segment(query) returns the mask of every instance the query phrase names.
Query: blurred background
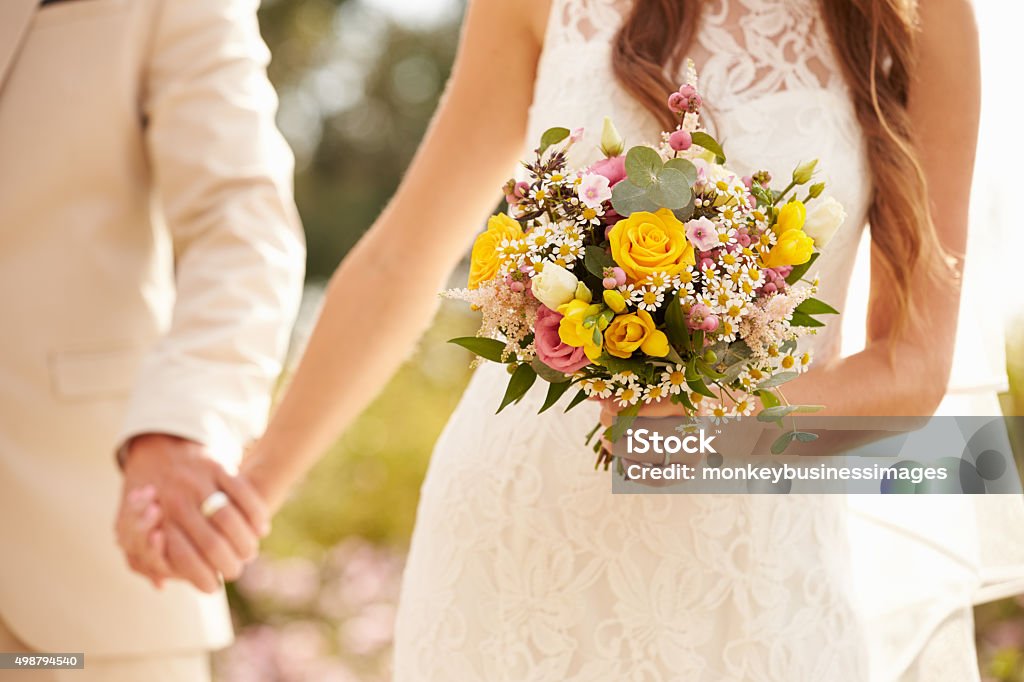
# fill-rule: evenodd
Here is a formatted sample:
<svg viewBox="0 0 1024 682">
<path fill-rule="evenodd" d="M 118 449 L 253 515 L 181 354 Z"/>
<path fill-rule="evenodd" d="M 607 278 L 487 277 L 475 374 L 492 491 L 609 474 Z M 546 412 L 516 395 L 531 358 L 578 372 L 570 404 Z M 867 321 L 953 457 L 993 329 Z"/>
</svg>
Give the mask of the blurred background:
<svg viewBox="0 0 1024 682">
<path fill-rule="evenodd" d="M 216 672 L 220 682 L 375 682 L 387 680 L 393 624 L 404 555 L 414 520 L 419 488 L 433 444 L 469 377 L 469 354 L 443 342 L 448 338 L 475 333 L 475 317 L 465 306 L 445 304 L 428 336 L 368 412 L 335 444 L 278 517 L 260 558 L 229 591 L 239 637 L 236 644 L 216 657 Z M 300 348 L 315 315 L 324 282 L 390 197 L 422 136 L 448 75 L 457 40 L 463 0 L 263 0 L 261 26 L 274 58 L 269 72 L 281 98 L 279 122 L 297 156 L 296 197 L 306 228 L 309 251 L 307 293 L 294 344 Z M 1024 231 L 1008 219 L 1012 193 L 1017 191 L 1020 142 L 1015 101 L 1016 66 L 998 52 L 1024 18 L 1021 3 L 979 0 L 977 9 L 981 26 L 986 88 L 973 233 L 994 253 L 1022 252 Z M 1000 322 L 1006 322 L 1012 390 L 1006 398 L 1019 415 L 1024 408 L 1024 325 L 1010 303 L 1024 301 L 1014 280 L 996 267 L 983 267 L 996 278 L 995 295 L 972 297 L 970 327 L 997 349 L 1001 344 Z M 1009 599 L 977 609 L 979 655 L 986 680 L 1024 682 L 1024 599 Z"/>
</svg>

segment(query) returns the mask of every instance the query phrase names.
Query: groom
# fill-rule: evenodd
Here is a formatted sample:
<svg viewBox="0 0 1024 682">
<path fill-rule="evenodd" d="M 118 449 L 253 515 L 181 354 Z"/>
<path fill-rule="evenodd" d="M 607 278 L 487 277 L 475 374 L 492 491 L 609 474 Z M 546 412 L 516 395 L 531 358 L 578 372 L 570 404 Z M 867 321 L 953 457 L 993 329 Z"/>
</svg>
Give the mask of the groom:
<svg viewBox="0 0 1024 682">
<path fill-rule="evenodd" d="M 225 506 L 218 489 L 246 485 L 227 476 L 246 442 L 261 432 L 300 293 L 303 263 L 301 231 L 290 193 L 291 155 L 273 122 L 277 100 L 264 72 L 269 55 L 259 35 L 253 0 L 1 0 L 0 16 L 0 652 L 85 652 L 85 670 L 0 671 L 0 680 L 148 681 L 209 679 L 206 651 L 228 644 L 232 633 L 218 574 L 230 576 L 252 552 L 259 529 L 256 510 Z M 115 543 L 112 527 L 122 490 L 114 452 L 119 452 L 127 490 L 149 486 L 165 508 L 166 547 L 174 567 L 213 594 L 203 594 L 176 581 L 159 591 L 130 571 Z M 219 545 L 215 525 L 250 524 L 248 546 Z"/>
</svg>

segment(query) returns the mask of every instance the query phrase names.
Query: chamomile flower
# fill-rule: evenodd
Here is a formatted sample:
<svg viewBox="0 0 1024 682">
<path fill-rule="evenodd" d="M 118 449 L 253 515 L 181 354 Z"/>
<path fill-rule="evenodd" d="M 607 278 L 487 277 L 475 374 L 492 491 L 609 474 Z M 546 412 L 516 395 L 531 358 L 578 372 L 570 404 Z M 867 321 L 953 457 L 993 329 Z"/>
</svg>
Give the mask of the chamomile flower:
<svg viewBox="0 0 1024 682">
<path fill-rule="evenodd" d="M 616 373 L 610 378 L 613 382 L 622 386 L 637 386 L 639 383 L 639 377 L 631 370 L 625 370 Z"/>
<path fill-rule="evenodd" d="M 747 396 L 735 402 L 732 408 L 731 414 L 736 417 L 747 416 L 751 414 L 755 406 L 753 399 L 749 396 Z"/>
<path fill-rule="evenodd" d="M 711 403 L 703 409 L 707 410 L 707 415 L 713 424 L 720 425 L 728 422 L 731 416 L 729 409 L 720 402 L 716 401 L 708 401 Z"/>
<path fill-rule="evenodd" d="M 650 312 L 654 312 L 664 303 L 665 297 L 663 291 L 652 287 L 648 285 L 636 288 L 631 292 L 630 299 L 638 309 Z"/>
<path fill-rule="evenodd" d="M 657 402 L 670 396 L 670 393 L 664 386 L 659 384 L 660 385 L 652 385 L 645 388 L 642 395 L 643 402 L 648 404 L 653 402 Z"/>
<path fill-rule="evenodd" d="M 640 388 L 634 385 L 621 387 L 616 391 L 614 401 L 619 407 L 627 407 L 636 403 L 640 400 L 642 396 Z"/>
<path fill-rule="evenodd" d="M 677 275 L 672 275 L 666 272 L 657 272 L 647 276 L 642 283 L 647 286 L 660 291 L 670 289 L 674 290 L 680 285 L 680 277 Z"/>
<path fill-rule="evenodd" d="M 663 387 L 667 390 L 669 394 L 676 395 L 686 390 L 685 369 L 684 365 L 677 365 L 666 368 L 661 374 L 660 379 Z"/>
<path fill-rule="evenodd" d="M 732 244 L 736 244 L 737 242 L 738 231 L 732 227 L 721 226 L 718 232 L 718 241 L 721 246 L 726 246 Z"/>
<path fill-rule="evenodd" d="M 582 390 L 590 397 L 602 399 L 609 398 L 612 394 L 612 386 L 608 380 L 601 378 L 592 378 L 581 381 Z"/>
</svg>

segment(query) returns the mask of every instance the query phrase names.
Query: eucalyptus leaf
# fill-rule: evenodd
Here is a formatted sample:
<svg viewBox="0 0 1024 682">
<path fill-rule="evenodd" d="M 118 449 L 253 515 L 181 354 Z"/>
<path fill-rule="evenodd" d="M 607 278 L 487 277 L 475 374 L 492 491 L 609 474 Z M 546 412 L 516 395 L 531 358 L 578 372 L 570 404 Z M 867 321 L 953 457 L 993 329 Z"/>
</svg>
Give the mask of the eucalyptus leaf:
<svg viewBox="0 0 1024 682">
<path fill-rule="evenodd" d="M 510 404 L 521 399 L 533 385 L 537 378 L 537 374 L 530 365 L 525 363 L 519 365 L 510 377 L 506 392 L 497 411 L 499 413 Z"/>
<path fill-rule="evenodd" d="M 712 136 L 707 133 L 702 131 L 692 133 L 692 142 L 697 145 L 715 154 L 717 163 L 723 164 L 727 161 L 723 150 L 720 144 Z"/>
<path fill-rule="evenodd" d="M 671 209 L 678 209 L 687 205 L 691 200 L 692 192 L 684 174 L 680 171 L 672 168 L 665 168 L 658 174 L 656 179 L 646 188 L 646 197 L 660 207 Z"/>
<path fill-rule="evenodd" d="M 462 347 L 485 359 L 499 363 L 509 362 L 514 360 L 514 355 L 507 360 L 502 357 L 506 346 L 503 342 L 492 339 L 481 337 L 461 337 L 450 339 L 448 342 Z"/>
<path fill-rule="evenodd" d="M 808 432 L 794 431 L 794 437 L 801 442 L 812 442 L 818 439 L 818 434 Z"/>
<path fill-rule="evenodd" d="M 772 392 L 768 390 L 759 390 L 757 394 L 764 408 L 767 409 L 777 406 L 781 404 L 779 398 Z"/>
<path fill-rule="evenodd" d="M 759 390 L 763 390 L 780 386 L 798 377 L 800 373 L 793 371 L 784 371 L 771 376 L 760 383 L 757 387 Z"/>
<path fill-rule="evenodd" d="M 774 422 L 778 421 L 792 413 L 796 410 L 796 406 L 786 405 L 778 405 L 763 410 L 757 414 L 757 420 L 763 422 Z"/>
<path fill-rule="evenodd" d="M 814 263 L 820 256 L 820 252 L 814 252 L 806 263 L 795 266 L 788 277 L 785 278 L 786 283 L 792 285 L 800 281 L 809 270 Z"/>
<path fill-rule="evenodd" d="M 548 148 L 561 142 L 567 138 L 570 134 L 570 130 L 563 127 L 554 127 L 549 129 L 542 134 L 540 142 L 539 153 L 543 154 Z"/>
<path fill-rule="evenodd" d="M 626 154 L 625 167 L 628 179 L 638 187 L 645 188 L 655 181 L 663 168 L 664 164 L 658 152 L 647 146 L 637 146 L 630 149 Z"/>
<path fill-rule="evenodd" d="M 672 209 L 672 212 L 679 221 L 684 223 L 691 219 L 695 210 L 695 197 L 691 189 L 688 202 L 682 208 Z"/>
<path fill-rule="evenodd" d="M 618 214 L 624 217 L 643 211 L 654 212 L 658 210 L 659 206 L 647 197 L 645 188 L 638 187 L 629 180 L 619 182 L 612 190 L 612 197 L 611 202 L 614 209 Z"/>
<path fill-rule="evenodd" d="M 665 162 L 665 168 L 670 168 L 681 171 L 686 178 L 687 184 L 691 186 L 695 183 L 698 175 L 696 167 L 691 161 L 681 158 L 675 158 Z"/>
<path fill-rule="evenodd" d="M 787 431 L 779 436 L 772 444 L 770 450 L 772 454 L 778 455 L 782 454 L 796 437 L 794 431 Z"/>
</svg>

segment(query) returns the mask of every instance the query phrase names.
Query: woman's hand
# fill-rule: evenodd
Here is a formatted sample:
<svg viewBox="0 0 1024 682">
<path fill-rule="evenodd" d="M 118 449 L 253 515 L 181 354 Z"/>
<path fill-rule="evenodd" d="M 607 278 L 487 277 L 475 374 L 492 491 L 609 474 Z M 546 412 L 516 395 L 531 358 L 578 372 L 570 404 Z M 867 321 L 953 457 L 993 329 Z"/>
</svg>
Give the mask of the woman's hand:
<svg viewBox="0 0 1024 682">
<path fill-rule="evenodd" d="M 125 554 L 127 562 L 132 569 L 150 580 L 157 589 L 161 589 L 164 581 L 175 574 L 166 560 L 166 538 L 162 526 L 163 517 L 162 510 L 156 498 L 156 490 L 153 485 L 132 490 L 126 496 L 125 501 L 118 515 L 115 528 L 118 544 Z"/>
</svg>

